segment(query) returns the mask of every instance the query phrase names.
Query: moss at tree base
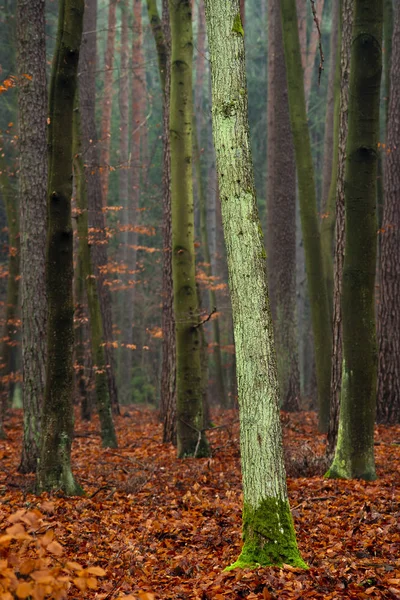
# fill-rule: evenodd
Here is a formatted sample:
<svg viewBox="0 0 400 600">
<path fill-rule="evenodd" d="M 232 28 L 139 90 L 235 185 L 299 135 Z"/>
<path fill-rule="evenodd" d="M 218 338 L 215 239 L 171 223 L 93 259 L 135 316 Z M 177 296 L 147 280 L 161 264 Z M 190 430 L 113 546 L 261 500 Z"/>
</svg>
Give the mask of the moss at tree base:
<svg viewBox="0 0 400 600">
<path fill-rule="evenodd" d="M 301 557 L 297 544 L 289 503 L 275 498 L 265 498 L 257 509 L 245 504 L 243 511 L 243 546 L 242 551 L 237 561 L 224 570 L 228 571 L 238 568 L 255 568 L 259 566 L 281 566 L 285 564 L 300 568 L 307 569 L 308 567 Z"/>
</svg>

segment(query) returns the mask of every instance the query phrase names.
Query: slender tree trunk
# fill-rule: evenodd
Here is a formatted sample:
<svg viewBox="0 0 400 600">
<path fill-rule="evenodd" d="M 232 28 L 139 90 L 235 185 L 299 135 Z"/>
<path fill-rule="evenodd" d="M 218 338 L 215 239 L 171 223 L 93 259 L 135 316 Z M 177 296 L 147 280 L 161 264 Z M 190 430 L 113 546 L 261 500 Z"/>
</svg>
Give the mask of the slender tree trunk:
<svg viewBox="0 0 400 600">
<path fill-rule="evenodd" d="M 1 399 L 0 414 L 0 438 L 5 436 L 3 428 L 3 423 L 9 400 L 12 399 L 16 375 L 17 326 L 20 268 L 19 264 L 20 256 L 18 205 L 14 200 L 16 196 L 16 192 L 10 182 L 9 175 L 4 158 L 0 156 L 0 188 L 6 210 L 8 231 L 8 267 L 7 290 L 4 327 L 0 350 Z"/>
<path fill-rule="evenodd" d="M 18 102 L 19 108 L 19 149 L 20 153 L 19 174 L 19 187 L 21 263 L 23 392 L 24 420 L 24 437 L 21 460 L 19 471 L 23 473 L 35 472 L 39 455 L 40 426 L 45 384 L 47 308 L 45 277 L 47 209 L 46 197 L 47 193 L 47 123 L 46 48 L 45 19 L 45 0 L 17 0 L 17 12 L 18 74 L 22 84 L 19 88 Z M 24 78 L 24 74 L 29 74 L 32 78 Z"/>
<path fill-rule="evenodd" d="M 112 312 L 112 304 L 110 291 L 106 283 L 106 268 L 108 264 L 106 226 L 102 202 L 101 180 L 99 169 L 99 156 L 95 114 L 96 84 L 95 80 L 97 59 L 96 36 L 97 10 L 97 0 L 85 0 L 85 7 L 84 34 L 82 40 L 82 49 L 79 64 L 79 89 L 82 143 L 84 149 L 83 160 L 85 167 L 85 173 L 88 213 L 88 227 L 91 232 L 90 239 L 90 251 L 92 268 L 97 285 L 97 295 L 100 305 L 105 346 L 106 372 L 108 387 L 108 394 L 114 414 L 119 414 L 118 394 L 116 380 L 116 370 L 113 343 Z"/>
<path fill-rule="evenodd" d="M 102 109 L 101 136 L 101 154 L 100 158 L 101 172 L 101 186 L 103 206 L 107 206 L 108 189 L 110 158 L 111 126 L 112 106 L 114 71 L 114 51 L 116 27 L 116 8 L 118 0 L 110 0 L 109 4 L 108 21 L 107 40 L 104 67 L 104 87 Z"/>
<path fill-rule="evenodd" d="M 245 0 L 240 0 L 240 14 L 243 27 L 244 29 L 245 25 Z"/>
<path fill-rule="evenodd" d="M 301 55 L 301 62 L 304 73 L 307 63 L 307 4 L 308 0 L 296 0 L 297 18 L 299 34 L 300 49 Z"/>
<path fill-rule="evenodd" d="M 342 310 L 341 305 L 345 238 L 345 217 L 344 212 L 345 182 L 346 146 L 347 141 L 348 125 L 349 81 L 353 17 L 353 0 L 341 0 L 341 23 L 340 27 L 341 33 L 340 78 L 341 83 L 340 96 L 337 172 L 334 181 L 330 184 L 336 189 L 336 205 L 334 266 L 333 315 L 332 336 L 333 340 L 331 374 L 331 390 L 330 419 L 327 440 L 327 459 L 332 460 L 336 446 L 339 417 L 340 398 L 342 383 L 342 362 L 343 358 L 342 345 Z"/>
<path fill-rule="evenodd" d="M 385 202 L 381 232 L 381 253 L 380 298 L 378 306 L 378 319 L 379 362 L 378 379 L 377 412 L 378 421 L 382 423 L 400 423 L 400 309 L 399 302 L 400 280 L 400 126 L 399 118 L 400 104 L 400 5 L 397 1 L 395 9 L 395 22 L 393 36 L 392 56 L 390 76 L 390 97 L 388 119 L 387 153 L 385 161 L 385 178 L 384 182 L 385 196 Z"/>
<path fill-rule="evenodd" d="M 268 175 L 267 184 L 267 252 L 268 278 L 271 307 L 277 353 L 277 362 L 282 404 L 284 410 L 299 410 L 300 387 L 297 339 L 296 290 L 296 170 L 293 141 L 290 125 L 285 63 L 282 36 L 282 29 L 279 0 L 270 0 L 268 19 L 268 125 L 267 158 Z"/>
<path fill-rule="evenodd" d="M 209 450 L 203 427 L 201 358 L 200 319 L 195 278 L 195 264 L 192 171 L 192 125 L 193 121 L 192 98 L 192 59 L 193 49 L 192 26 L 192 12 L 190 0 L 169 0 L 171 32 L 171 82 L 170 129 L 171 163 L 172 225 L 172 263 L 176 336 L 177 378 L 177 440 L 179 457 L 207 455 Z"/>
<path fill-rule="evenodd" d="M 76 384 L 81 410 L 81 416 L 82 420 L 91 421 L 91 408 L 90 395 L 88 389 L 89 376 L 86 368 L 87 360 L 86 362 L 85 341 L 90 337 L 87 325 L 87 307 L 85 304 L 85 282 L 83 277 L 82 258 L 78 253 L 77 262 L 77 267 L 75 273 L 75 311 L 74 315 L 75 333 L 75 370 Z"/>
<path fill-rule="evenodd" d="M 48 223 L 46 270 L 47 275 L 48 321 L 46 386 L 42 418 L 42 433 L 40 459 L 37 470 L 37 487 L 39 492 L 46 490 L 61 490 L 68 495 L 82 494 L 82 489 L 75 481 L 71 468 L 71 448 L 73 433 L 73 323 L 73 238 L 71 217 L 73 112 L 75 92 L 77 85 L 77 72 L 82 30 L 84 6 L 83 0 L 61 0 L 59 6 L 59 23 L 50 90 L 49 115 L 49 154 Z"/>
<path fill-rule="evenodd" d="M 313 25 L 308 46 L 306 63 L 304 69 L 304 86 L 307 109 L 309 104 L 312 84 L 317 51 L 318 51 L 319 39 L 319 35 L 317 27 L 314 22 Z M 321 28 L 322 26 L 322 18 L 324 6 L 324 0 L 319 0 L 316 3 L 316 15 Z"/>
<path fill-rule="evenodd" d="M 239 560 L 229 568 L 288 563 L 300 567 L 305 567 L 298 550 L 287 494 L 283 457 L 279 409 L 279 393 L 267 285 L 266 260 L 261 227 L 258 215 L 249 137 L 247 90 L 245 67 L 243 30 L 240 17 L 238 0 L 227 3 L 223 0 L 206 0 L 206 16 L 211 59 L 213 102 L 213 128 L 228 266 L 234 324 L 241 431 L 240 435 L 244 502 L 243 517 L 243 548 Z"/>
<path fill-rule="evenodd" d="M 283 23 L 283 35 L 288 85 L 290 116 L 296 156 L 297 173 L 299 186 L 299 197 L 306 265 L 307 278 L 311 310 L 315 350 L 319 408 L 319 426 L 321 431 L 327 432 L 329 420 L 329 399 L 331 351 L 331 325 L 329 315 L 329 306 L 324 273 L 317 207 L 314 173 L 306 110 L 296 9 L 296 0 L 281 0 L 281 11 Z"/>
<path fill-rule="evenodd" d="M 377 353 L 375 335 L 375 277 L 377 232 L 376 203 L 377 147 L 379 136 L 379 109 L 382 62 L 382 34 L 383 0 L 355 0 L 350 73 L 349 106 L 349 124 L 347 146 L 345 204 L 346 234 L 346 247 L 343 271 L 343 292 L 342 299 L 343 321 L 343 375 L 338 436 L 334 460 L 328 472 L 328 477 L 375 479 L 374 448 L 374 436 Z"/>
<path fill-rule="evenodd" d="M 77 225 L 79 240 L 79 255 L 83 278 L 85 283 L 88 306 L 90 329 L 91 349 L 95 382 L 97 412 L 99 416 L 101 431 L 102 447 L 117 448 L 117 440 L 112 417 L 111 404 L 108 389 L 105 346 L 101 313 L 96 281 L 93 272 L 91 253 L 91 247 L 89 243 L 88 222 L 87 180 L 85 176 L 85 171 L 80 138 L 81 131 L 80 123 L 79 98 L 77 98 L 74 114 L 74 142 L 73 146 L 74 168 L 74 174 L 76 183 L 77 213 Z M 87 0 L 86 5 L 87 10 L 84 20 L 84 31 L 89 31 L 86 17 L 91 10 L 90 4 L 94 0 Z M 84 38 L 80 55 L 85 57 Z M 79 82 L 83 84 L 83 78 Z"/>
</svg>

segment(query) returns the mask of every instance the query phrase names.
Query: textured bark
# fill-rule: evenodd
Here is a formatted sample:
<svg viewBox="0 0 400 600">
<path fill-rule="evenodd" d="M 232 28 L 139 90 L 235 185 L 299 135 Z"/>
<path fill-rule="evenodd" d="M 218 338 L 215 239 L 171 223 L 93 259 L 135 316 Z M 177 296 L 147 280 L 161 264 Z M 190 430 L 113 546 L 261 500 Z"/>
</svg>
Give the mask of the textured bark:
<svg viewBox="0 0 400 600">
<path fill-rule="evenodd" d="M 9 399 L 12 399 L 16 376 L 17 329 L 16 325 L 18 312 L 20 262 L 20 250 L 18 204 L 14 200 L 17 194 L 10 182 L 10 176 L 5 163 L 4 157 L 0 156 L 0 188 L 6 210 L 8 234 L 8 270 L 5 320 L 0 353 L 1 396 L 0 417 L 0 437 L 4 437 L 3 422 Z"/>
<path fill-rule="evenodd" d="M 131 359 L 133 339 L 132 319 L 125 311 L 128 302 L 133 302 L 133 296 L 131 278 L 128 265 L 129 253 L 129 140 L 129 69 L 130 65 L 129 56 L 129 0 L 122 0 L 120 4 L 121 12 L 121 65 L 119 97 L 120 113 L 120 128 L 119 203 L 123 208 L 121 222 L 122 230 L 120 250 L 120 258 L 127 272 L 127 281 L 120 293 L 120 303 L 121 307 L 119 328 L 122 332 L 118 366 L 118 374 L 120 397 L 122 404 L 130 404 L 132 397 L 131 383 L 132 375 L 132 363 Z"/>
<path fill-rule="evenodd" d="M 334 271 L 333 308 L 331 382 L 330 395 L 331 399 L 330 408 L 330 418 L 327 439 L 327 456 L 330 461 L 333 457 L 336 444 L 339 419 L 339 412 L 342 381 L 342 312 L 341 305 L 345 236 L 345 217 L 344 213 L 345 179 L 346 147 L 348 127 L 349 78 L 350 74 L 350 61 L 353 19 L 353 0 L 341 0 L 341 23 L 340 28 L 341 32 L 340 77 L 341 82 L 337 171 L 336 179 L 334 183 L 336 191 Z"/>
<path fill-rule="evenodd" d="M 306 110 L 296 10 L 296 0 L 280 0 L 283 26 L 283 35 L 287 76 L 291 125 L 294 141 L 299 189 L 300 210 L 304 245 L 308 288 L 310 301 L 315 350 L 319 408 L 319 426 L 321 431 L 327 431 L 329 420 L 329 398 L 331 351 L 331 327 L 329 315 L 329 306 L 324 273 L 317 207 L 314 172 Z"/>
<path fill-rule="evenodd" d="M 61 490 L 68 495 L 82 494 L 82 489 L 75 481 L 71 468 L 71 448 L 73 433 L 73 323 L 73 236 L 71 218 L 73 113 L 75 91 L 77 86 L 77 72 L 81 39 L 84 7 L 83 0 L 61 0 L 59 6 L 59 16 L 57 37 L 50 90 L 49 113 L 49 174 L 48 197 L 48 222 L 46 268 L 48 307 L 48 321 L 46 385 L 42 418 L 42 432 L 40 457 L 37 470 L 37 487 L 39 492 L 46 490 Z"/>
<path fill-rule="evenodd" d="M 23 84 L 19 88 L 18 98 L 19 114 L 19 149 L 20 153 L 19 170 L 20 239 L 21 251 L 21 297 L 23 382 L 24 432 L 21 462 L 19 468 L 22 473 L 35 472 L 39 453 L 40 427 L 45 384 L 47 309 L 45 267 L 47 211 L 47 130 L 46 42 L 45 27 L 45 0 L 17 0 L 17 13 L 18 74 Z M 29 74 L 33 79 L 25 79 L 23 74 Z"/>
<path fill-rule="evenodd" d="M 97 0 L 85 0 L 84 31 L 81 54 L 79 64 L 79 87 L 82 145 L 84 150 L 82 156 L 85 167 L 85 173 L 87 196 L 90 252 L 93 271 L 97 284 L 97 294 L 99 299 L 102 318 L 102 326 L 104 335 L 106 360 L 106 370 L 109 396 L 114 413 L 119 414 L 118 394 L 116 380 L 116 370 L 113 343 L 112 310 L 111 295 L 106 282 L 107 252 L 107 242 L 105 216 L 103 211 L 100 173 L 98 168 L 99 160 L 98 142 L 95 117 L 96 84 L 95 80 L 97 57 L 96 40 Z"/>
<path fill-rule="evenodd" d="M 82 271 L 81 275 L 85 283 L 88 306 L 92 360 L 95 380 L 96 402 L 97 411 L 99 416 L 101 431 L 102 446 L 114 448 L 118 446 L 112 417 L 111 404 L 108 389 L 105 343 L 101 313 L 96 281 L 92 264 L 91 247 L 89 243 L 88 218 L 87 181 L 82 153 L 80 113 L 79 108 L 79 98 L 77 97 L 76 106 L 74 113 L 74 141 L 73 146 L 74 174 L 76 185 L 77 217 L 77 225 L 79 241 L 79 252 L 80 264 Z M 94 0 L 87 0 L 84 22 L 84 30 L 89 31 L 86 17 L 91 11 L 90 3 Z M 81 55 L 85 57 L 84 43 L 82 44 Z M 82 77 L 79 84 L 83 84 Z"/>
<path fill-rule="evenodd" d="M 287 563 L 305 567 L 298 550 L 287 495 L 283 457 L 279 407 L 279 394 L 267 284 L 266 261 L 261 225 L 258 215 L 249 135 L 247 89 L 243 30 L 240 17 L 238 0 L 227 3 L 223 0 L 206 0 L 206 13 L 212 75 L 212 99 L 213 129 L 227 258 L 234 325 L 240 417 L 240 436 L 244 501 L 243 522 L 243 549 L 238 561 L 230 568 Z"/>
<path fill-rule="evenodd" d="M 325 128 L 324 147 L 323 181 L 322 186 L 322 207 L 321 240 L 327 289 L 330 311 L 331 316 L 333 312 L 333 247 L 336 211 L 335 209 L 336 201 L 338 157 L 340 99 L 341 80 L 340 63 L 340 53 L 337 48 L 340 46 L 339 31 L 340 0 L 332 0 L 332 26 L 330 50 L 330 60 Z"/>
<path fill-rule="evenodd" d="M 319 36 L 317 27 L 314 22 L 313 25 L 310 36 L 310 40 L 308 45 L 306 63 L 304 69 L 304 84 L 306 103 L 308 108 L 310 98 L 314 69 L 319 42 Z M 316 4 L 316 11 L 318 22 L 322 28 L 322 18 L 324 6 L 324 0 L 319 0 Z"/>
<path fill-rule="evenodd" d="M 171 63 L 170 126 L 172 217 L 172 263 L 176 336 L 177 378 L 177 441 L 179 457 L 194 456 L 203 456 L 208 454 L 208 444 L 203 431 L 203 423 L 201 358 L 200 319 L 195 277 L 194 220 L 192 177 L 192 125 L 193 119 L 192 96 L 192 61 L 193 49 L 192 26 L 192 13 L 190 0 L 169 0 L 171 34 Z"/>
<path fill-rule="evenodd" d="M 343 375 L 338 436 L 334 460 L 328 473 L 328 477 L 372 479 L 376 477 L 374 459 L 374 426 L 375 418 L 377 353 L 375 335 L 375 279 L 377 234 L 376 203 L 377 145 L 379 137 L 379 109 L 382 62 L 382 34 L 383 0 L 355 0 L 350 73 L 349 106 L 349 117 L 345 182 L 345 203 L 346 245 L 343 272 L 343 290 L 342 299 L 343 321 Z"/>
<path fill-rule="evenodd" d="M 384 182 L 385 202 L 381 232 L 380 275 L 380 296 L 378 308 L 378 327 L 379 357 L 377 411 L 378 422 L 387 423 L 400 423 L 400 308 L 399 303 L 400 283 L 400 118 L 400 5 L 397 1 L 395 9 L 395 22 L 393 36 L 392 56 L 390 78 L 390 97 L 388 119 L 387 155 L 385 161 L 385 177 Z"/>
<path fill-rule="evenodd" d="M 171 164 L 169 126 L 170 104 L 170 56 L 171 50 L 168 0 L 163 0 L 161 21 L 157 10 L 157 6 L 154 0 L 148 0 L 148 12 L 157 50 L 161 84 L 163 96 L 163 251 L 162 286 L 162 331 L 163 335 L 162 348 L 162 359 L 160 393 L 160 411 L 163 424 L 163 443 L 176 443 L 176 360 L 175 325 L 173 307 L 172 260 L 171 213 Z"/>
<path fill-rule="evenodd" d="M 290 125 L 285 63 L 282 38 L 282 30 L 279 0 L 270 0 L 268 18 L 268 125 L 267 158 L 268 175 L 267 182 L 267 252 L 268 280 L 272 315 L 277 353 L 277 362 L 282 406 L 284 410 L 299 410 L 300 387 L 297 340 L 296 295 L 296 170 L 293 141 Z"/>
<path fill-rule="evenodd" d="M 82 420 L 91 421 L 91 408 L 90 395 L 88 389 L 89 378 L 86 370 L 87 356 L 85 349 L 85 342 L 89 337 L 89 333 L 87 325 L 88 318 L 87 313 L 87 307 L 85 303 L 85 282 L 83 277 L 82 260 L 78 253 L 77 262 L 75 273 L 74 291 L 75 303 L 74 320 L 75 324 L 75 375 L 77 392 L 80 402 Z"/>
<path fill-rule="evenodd" d="M 101 189 L 103 206 L 107 206 L 108 189 L 110 158 L 111 124 L 114 71 L 114 52 L 116 28 L 116 12 L 117 0 L 110 0 L 109 5 L 107 39 L 106 50 L 104 64 L 104 87 L 102 109 L 101 136 L 101 154 L 100 159 L 101 169 Z"/>
</svg>

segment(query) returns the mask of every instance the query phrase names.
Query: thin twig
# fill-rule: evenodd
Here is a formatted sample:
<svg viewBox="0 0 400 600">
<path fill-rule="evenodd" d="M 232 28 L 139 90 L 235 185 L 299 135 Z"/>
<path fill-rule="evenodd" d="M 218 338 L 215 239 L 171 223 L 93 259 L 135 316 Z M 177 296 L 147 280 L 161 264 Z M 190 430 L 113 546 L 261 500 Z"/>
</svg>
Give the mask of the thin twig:
<svg viewBox="0 0 400 600">
<path fill-rule="evenodd" d="M 202 321 L 198 324 L 194 326 L 193 325 L 193 329 L 195 329 L 202 326 L 211 319 L 212 315 L 216 313 L 217 312 L 215 306 L 212 311 L 207 317 L 207 318 Z"/>
<path fill-rule="evenodd" d="M 318 19 L 316 10 L 315 5 L 315 0 L 310 0 L 313 17 L 315 24 L 317 28 L 319 39 L 319 49 L 320 61 L 319 66 L 318 85 L 320 85 L 322 72 L 324 69 L 324 55 L 322 47 L 322 38 L 319 20 Z"/>
</svg>

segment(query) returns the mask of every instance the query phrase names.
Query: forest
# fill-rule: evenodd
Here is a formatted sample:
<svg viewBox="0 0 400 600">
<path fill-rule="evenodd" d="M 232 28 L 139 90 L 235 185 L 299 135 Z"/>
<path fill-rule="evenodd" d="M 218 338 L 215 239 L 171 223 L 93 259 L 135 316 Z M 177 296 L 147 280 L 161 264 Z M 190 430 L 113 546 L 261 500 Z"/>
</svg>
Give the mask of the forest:
<svg viewBox="0 0 400 600">
<path fill-rule="evenodd" d="M 302 598 L 400 599 L 400 0 L 0 0 L 0 600 L 162 600 L 271 600 Z"/>
</svg>

